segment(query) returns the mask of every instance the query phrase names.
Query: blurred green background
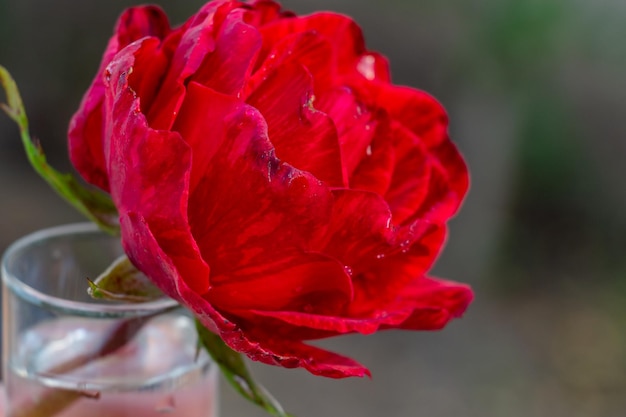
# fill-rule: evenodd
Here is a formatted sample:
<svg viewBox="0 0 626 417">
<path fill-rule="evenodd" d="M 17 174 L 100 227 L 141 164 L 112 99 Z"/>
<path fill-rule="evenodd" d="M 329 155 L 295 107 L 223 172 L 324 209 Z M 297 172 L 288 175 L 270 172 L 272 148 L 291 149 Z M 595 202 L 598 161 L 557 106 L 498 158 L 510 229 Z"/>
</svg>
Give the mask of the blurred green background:
<svg viewBox="0 0 626 417">
<path fill-rule="evenodd" d="M 362 27 L 369 47 L 390 57 L 394 82 L 424 89 L 437 97 L 449 110 L 452 136 L 467 159 L 472 175 L 472 188 L 461 214 L 452 221 L 449 243 L 435 270 L 438 275 L 473 284 L 477 298 L 464 318 L 438 333 L 388 332 L 367 337 L 351 336 L 322 343 L 370 366 L 374 379 L 337 381 L 314 377 L 302 372 L 255 365 L 255 372 L 286 407 L 300 417 L 326 416 L 525 417 L 618 417 L 626 414 L 626 115 L 626 2 L 619 0 L 388 0 L 384 2 L 345 0 L 284 0 L 283 5 L 302 14 L 325 8 L 351 15 Z M 133 1 L 37 0 L 0 0 L 0 63 L 12 71 L 22 91 L 35 137 L 39 137 L 51 163 L 64 170 L 71 170 L 66 153 L 65 135 L 67 123 L 95 72 L 117 15 Z M 38 179 L 27 164 L 15 128 L 4 115 L 0 120 L 0 251 L 22 234 L 47 226 L 82 220 Z M 222 390 L 223 417 L 265 415 L 242 401 L 225 385 Z M 168 1 L 159 1 L 174 22 L 179 24 L 200 7 L 203 0 Z"/>
</svg>

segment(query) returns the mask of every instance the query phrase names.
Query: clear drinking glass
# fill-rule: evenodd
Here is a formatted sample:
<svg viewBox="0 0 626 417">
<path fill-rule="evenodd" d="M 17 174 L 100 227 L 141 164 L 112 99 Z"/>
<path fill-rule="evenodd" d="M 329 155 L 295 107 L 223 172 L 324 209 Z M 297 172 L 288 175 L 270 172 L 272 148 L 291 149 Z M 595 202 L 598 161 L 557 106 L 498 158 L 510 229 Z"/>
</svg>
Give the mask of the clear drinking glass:
<svg viewBox="0 0 626 417">
<path fill-rule="evenodd" d="M 168 299 L 136 304 L 118 303 L 93 299 L 87 294 L 88 278 L 95 278 L 115 259 L 123 253 L 118 238 L 106 235 L 90 224 L 77 224 L 43 230 L 20 239 L 7 250 L 2 260 L 3 300 L 3 373 L 7 394 L 6 417 L 85 417 L 116 416 L 149 417 L 154 416 L 217 417 L 217 368 L 203 350 L 197 348 L 197 338 L 193 319 L 173 301 Z"/>
</svg>

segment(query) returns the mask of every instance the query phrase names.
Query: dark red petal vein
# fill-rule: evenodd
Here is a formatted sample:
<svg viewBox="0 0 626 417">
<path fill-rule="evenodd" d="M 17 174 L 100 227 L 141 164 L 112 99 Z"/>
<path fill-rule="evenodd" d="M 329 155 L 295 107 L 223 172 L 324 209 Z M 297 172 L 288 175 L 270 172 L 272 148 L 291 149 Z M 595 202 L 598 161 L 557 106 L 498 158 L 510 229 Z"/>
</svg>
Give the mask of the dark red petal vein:
<svg viewBox="0 0 626 417">
<path fill-rule="evenodd" d="M 300 64 L 286 64 L 279 67 L 248 97 L 247 102 L 262 113 L 267 123 L 269 137 L 275 148 L 277 157 L 298 169 L 310 172 L 330 186 L 341 187 L 346 185 L 341 159 L 341 154 L 335 127 L 328 115 L 313 108 L 312 81 L 310 74 Z"/>
</svg>

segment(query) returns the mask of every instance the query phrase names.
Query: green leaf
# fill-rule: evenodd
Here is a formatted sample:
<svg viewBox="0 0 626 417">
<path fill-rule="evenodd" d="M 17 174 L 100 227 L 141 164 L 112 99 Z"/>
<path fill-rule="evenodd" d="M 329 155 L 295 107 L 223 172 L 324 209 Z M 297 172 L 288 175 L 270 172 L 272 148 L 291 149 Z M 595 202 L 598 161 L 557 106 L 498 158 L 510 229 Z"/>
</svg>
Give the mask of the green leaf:
<svg viewBox="0 0 626 417">
<path fill-rule="evenodd" d="M 242 355 L 228 347 L 220 337 L 214 333 L 208 330 L 196 319 L 196 325 L 199 337 L 199 341 L 219 367 L 227 380 L 242 396 L 266 410 L 271 415 L 277 417 L 294 417 L 285 412 L 277 400 L 273 398 L 265 388 L 255 382 L 249 371 Z"/>
<path fill-rule="evenodd" d="M 94 298 L 138 303 L 155 300 L 164 296 L 160 289 L 151 282 L 148 277 L 138 270 L 135 267 L 124 254 L 117 259 L 100 275 L 93 281 L 89 281 L 89 286 L 88 293 Z"/>
<path fill-rule="evenodd" d="M 0 103 L 0 107 L 18 125 L 22 141 L 29 161 L 37 173 L 60 195 L 84 215 L 105 231 L 112 234 L 119 234 L 118 212 L 109 195 L 97 190 L 84 187 L 71 174 L 62 174 L 47 164 L 45 155 L 40 145 L 32 140 L 30 136 L 27 117 L 19 91 L 15 82 L 9 73 L 4 67 L 0 66 L 0 82 L 6 93 L 7 103 Z"/>
</svg>

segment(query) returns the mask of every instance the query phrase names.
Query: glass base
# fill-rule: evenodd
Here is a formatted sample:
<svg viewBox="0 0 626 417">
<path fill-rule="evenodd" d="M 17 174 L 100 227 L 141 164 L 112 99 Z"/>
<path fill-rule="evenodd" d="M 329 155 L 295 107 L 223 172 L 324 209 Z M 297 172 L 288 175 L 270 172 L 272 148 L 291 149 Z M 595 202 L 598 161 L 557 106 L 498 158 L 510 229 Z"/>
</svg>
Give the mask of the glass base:
<svg viewBox="0 0 626 417">
<path fill-rule="evenodd" d="M 217 390 L 218 370 L 204 350 L 198 348 L 197 337 L 193 318 L 173 301 L 165 299 L 149 303 L 123 304 L 90 299 L 86 294 L 88 277 L 97 274 L 100 268 L 120 255 L 119 238 L 107 236 L 90 225 L 71 225 L 42 231 L 20 240 L 7 251 L 2 264 L 4 308 L 4 380 L 7 396 L 6 417 L 97 417 L 101 416 L 130 417 L 217 417 Z"/>
</svg>

